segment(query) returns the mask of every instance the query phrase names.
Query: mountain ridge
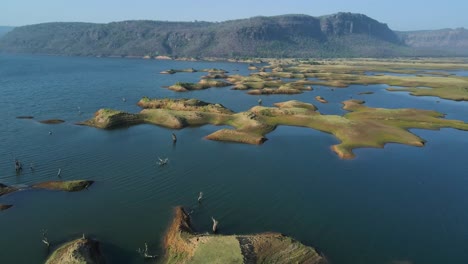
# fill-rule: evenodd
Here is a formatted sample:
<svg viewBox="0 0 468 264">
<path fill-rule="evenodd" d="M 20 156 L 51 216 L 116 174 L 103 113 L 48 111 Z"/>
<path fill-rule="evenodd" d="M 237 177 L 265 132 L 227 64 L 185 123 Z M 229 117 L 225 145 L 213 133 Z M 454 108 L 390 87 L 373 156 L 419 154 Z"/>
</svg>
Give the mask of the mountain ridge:
<svg viewBox="0 0 468 264">
<path fill-rule="evenodd" d="M 362 14 L 348 13 L 343 12 L 317 17 L 300 14 L 291 14 L 276 16 L 262 16 L 218 22 L 197 21 L 193 22 L 175 22 L 144 20 L 131 20 L 107 23 L 65 22 L 53 22 L 17 27 L 0 39 L 0 50 L 6 52 L 29 53 L 41 53 L 63 55 L 96 56 L 155 56 L 162 55 L 174 57 L 212 57 L 229 58 L 252 57 L 381 57 L 404 56 L 450 56 L 468 52 L 464 51 L 468 36 L 464 31 L 456 36 L 457 49 L 451 51 L 451 44 L 454 40 L 453 33 L 444 32 L 434 36 L 411 31 L 411 32 L 392 31 L 387 25 Z M 445 39 L 446 46 L 426 44 L 434 38 Z"/>
</svg>

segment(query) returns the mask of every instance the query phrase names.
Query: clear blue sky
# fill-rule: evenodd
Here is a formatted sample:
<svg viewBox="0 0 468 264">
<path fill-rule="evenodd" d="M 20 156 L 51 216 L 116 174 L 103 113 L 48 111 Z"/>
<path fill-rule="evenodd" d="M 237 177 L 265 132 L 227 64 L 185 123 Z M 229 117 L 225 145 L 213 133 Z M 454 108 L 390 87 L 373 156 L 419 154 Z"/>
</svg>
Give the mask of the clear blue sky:
<svg viewBox="0 0 468 264">
<path fill-rule="evenodd" d="M 14 26 L 57 21 L 73 21 L 105 23 L 115 21 L 142 19 L 172 21 L 191 21 L 195 20 L 212 21 L 220 21 L 257 16 L 267 16 L 285 14 L 305 14 L 315 16 L 330 14 L 341 11 L 345 12 L 362 13 L 387 24 L 394 30 L 408 30 L 433 29 L 463 27 L 468 28 L 468 0 L 452 0 L 448 1 L 432 0 L 394 0 L 390 1 L 366 0 L 233 0 L 197 0 L 193 1 L 185 0 L 43 0 L 0 0 L 0 25 Z"/>
</svg>

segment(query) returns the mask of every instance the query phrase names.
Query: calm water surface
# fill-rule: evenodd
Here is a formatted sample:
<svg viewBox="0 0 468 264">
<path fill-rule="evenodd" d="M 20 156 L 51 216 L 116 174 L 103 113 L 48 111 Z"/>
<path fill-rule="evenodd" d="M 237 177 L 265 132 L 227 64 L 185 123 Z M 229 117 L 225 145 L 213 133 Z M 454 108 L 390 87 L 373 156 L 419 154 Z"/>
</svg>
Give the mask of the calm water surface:
<svg viewBox="0 0 468 264">
<path fill-rule="evenodd" d="M 199 232 L 210 230 L 211 215 L 220 220 L 220 233 L 237 234 L 276 231 L 292 236 L 304 243 L 318 248 L 335 264 L 357 263 L 370 264 L 403 261 L 411 263 L 468 263 L 468 133 L 451 129 L 437 131 L 411 130 L 428 141 L 424 149 L 390 143 L 383 149 L 358 149 L 356 160 L 341 160 L 330 150 L 330 146 L 339 142 L 331 135 L 305 128 L 280 127 L 266 137 L 270 138 L 262 147 L 209 141 L 202 138 L 220 128 L 212 126 L 206 126 L 175 131 L 151 125 L 143 125 L 109 131 L 74 125 L 77 121 L 89 119 L 98 108 L 106 107 L 135 112 L 140 110 L 135 104 L 142 96 L 180 98 L 185 97 L 220 103 L 236 111 L 243 111 L 254 105 L 258 98 L 226 87 L 186 93 L 176 93 L 160 87 L 180 81 L 196 81 L 204 73 L 180 73 L 173 75 L 162 75 L 157 73 L 170 68 L 223 68 L 233 73 L 248 74 L 247 65 L 232 63 L 158 61 L 143 60 L 0 55 L 0 183 L 12 185 L 27 185 L 48 180 L 56 180 L 59 167 L 64 180 L 89 179 L 97 182 L 87 191 L 73 193 L 27 190 L 0 197 L 0 203 L 15 204 L 12 208 L 0 213 L 0 263 L 42 263 L 48 254 L 41 241 L 41 229 L 47 229 L 50 242 L 55 245 L 80 236 L 84 233 L 101 241 L 111 263 L 142 263 L 135 250 L 148 242 L 151 251 L 161 253 L 161 241 L 176 204 L 195 208 L 193 222 Z M 385 91 L 386 85 L 357 86 L 334 90 L 316 85 L 315 90 L 301 95 L 261 97 L 265 105 L 293 99 L 315 103 L 323 114 L 342 114 L 341 101 L 351 98 L 365 99 L 370 107 L 408 107 L 436 110 L 444 113 L 450 118 L 468 121 L 468 104 L 431 97 L 413 97 L 403 92 L 393 93 Z M 25 170 L 19 177 L 15 174 L 13 160 L 19 158 L 27 168 L 33 162 L 36 171 Z M 65 119 L 65 124 L 45 125 L 36 121 L 51 118 Z M 158 167 L 155 160 L 158 156 L 170 158 L 169 166 Z M 204 192 L 206 198 L 200 208 L 195 204 L 199 191 Z M 324 97 L 331 103 L 322 105 L 313 99 L 317 94 Z M 173 131 L 178 135 L 178 143 L 173 147 L 170 136 Z M 33 120 L 15 119 L 21 115 L 33 115 Z M 357 95 L 364 91 L 375 91 L 373 95 Z"/>
</svg>

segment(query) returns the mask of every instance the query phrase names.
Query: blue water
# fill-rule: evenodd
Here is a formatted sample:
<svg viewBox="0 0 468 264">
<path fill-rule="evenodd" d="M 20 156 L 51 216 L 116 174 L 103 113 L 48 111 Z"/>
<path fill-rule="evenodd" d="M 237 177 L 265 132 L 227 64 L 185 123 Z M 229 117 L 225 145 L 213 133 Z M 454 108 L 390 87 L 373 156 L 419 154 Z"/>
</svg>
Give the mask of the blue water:
<svg viewBox="0 0 468 264">
<path fill-rule="evenodd" d="M 429 142 L 422 148 L 388 143 L 384 149 L 357 149 L 355 160 L 341 160 L 330 150 L 330 146 L 339 142 L 333 136 L 310 129 L 281 126 L 266 136 L 270 139 L 262 146 L 256 146 L 208 141 L 203 138 L 220 127 L 206 126 L 175 131 L 151 125 L 143 125 L 108 131 L 73 124 L 91 117 L 96 110 L 103 107 L 136 112 L 140 110 L 135 104 L 142 96 L 179 98 L 185 97 L 220 103 L 235 111 L 243 111 L 256 104 L 259 97 L 225 87 L 185 93 L 175 93 L 162 87 L 181 81 L 196 81 L 204 73 L 181 73 L 161 76 L 160 71 L 172 68 L 222 68 L 236 74 L 248 74 L 247 64 L 210 62 L 184 62 L 129 59 L 0 55 L 0 182 L 6 184 L 29 184 L 56 179 L 57 170 L 61 167 L 63 180 L 90 179 L 97 182 L 87 191 L 72 193 L 27 190 L 0 197 L 0 203 L 12 203 L 14 207 L 0 213 L 0 263 L 42 263 L 48 254 L 41 241 L 41 230 L 46 228 L 53 247 L 84 234 L 99 239 L 103 244 L 103 250 L 111 263 L 144 263 L 135 251 L 147 242 L 151 251 L 161 254 L 161 241 L 175 205 L 194 207 L 193 223 L 199 232 L 209 231 L 212 216 L 220 220 L 220 232 L 224 234 L 239 234 L 276 231 L 292 236 L 305 244 L 317 247 L 335 264 L 358 263 L 369 264 L 405 261 L 412 263 L 468 263 L 468 162 L 468 132 L 446 129 L 438 131 L 411 130 Z M 408 107 L 436 110 L 447 114 L 447 118 L 468 121 L 468 104 L 431 97 L 413 97 L 404 92 L 388 92 L 385 85 L 353 86 L 345 89 L 314 86 L 314 90 L 298 95 L 261 96 L 264 105 L 294 99 L 314 103 L 323 114 L 342 114 L 341 101 L 351 98 L 365 99 L 368 106 L 393 108 Z M 15 174 L 13 161 L 17 157 L 27 165 L 34 163 L 35 171 L 26 170 L 19 177 Z M 65 119 L 65 124 L 45 125 L 36 121 L 51 118 Z M 157 156 L 170 158 L 168 166 L 157 167 Z M 206 198 L 201 207 L 195 206 L 199 191 L 204 192 Z M 330 103 L 322 105 L 313 98 L 322 95 Z M 174 131 L 180 140 L 173 147 L 170 136 Z M 33 120 L 15 119 L 21 115 L 33 115 Z M 374 91 L 372 95 L 357 95 L 364 91 Z"/>
</svg>

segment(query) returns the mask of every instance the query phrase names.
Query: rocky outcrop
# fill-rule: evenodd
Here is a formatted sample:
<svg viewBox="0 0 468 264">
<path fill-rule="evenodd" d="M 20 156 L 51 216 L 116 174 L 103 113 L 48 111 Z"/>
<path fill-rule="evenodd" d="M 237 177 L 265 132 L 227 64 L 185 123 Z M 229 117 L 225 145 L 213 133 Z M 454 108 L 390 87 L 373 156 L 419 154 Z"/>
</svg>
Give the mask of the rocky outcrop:
<svg viewBox="0 0 468 264">
<path fill-rule="evenodd" d="M 381 23 L 365 15 L 352 13 L 341 12 L 336 14 L 320 17 L 320 26 L 323 33 L 330 35 L 338 36 L 342 35 L 363 34 L 375 37 L 382 40 L 397 44 L 400 42 L 398 36 L 386 25 L 388 24 Z"/>
<path fill-rule="evenodd" d="M 82 238 L 69 242 L 63 245 L 53 252 L 49 258 L 47 259 L 46 264 L 104 264 L 105 260 L 101 252 L 100 245 L 98 241 L 91 239 L 85 238 Z"/>
</svg>

